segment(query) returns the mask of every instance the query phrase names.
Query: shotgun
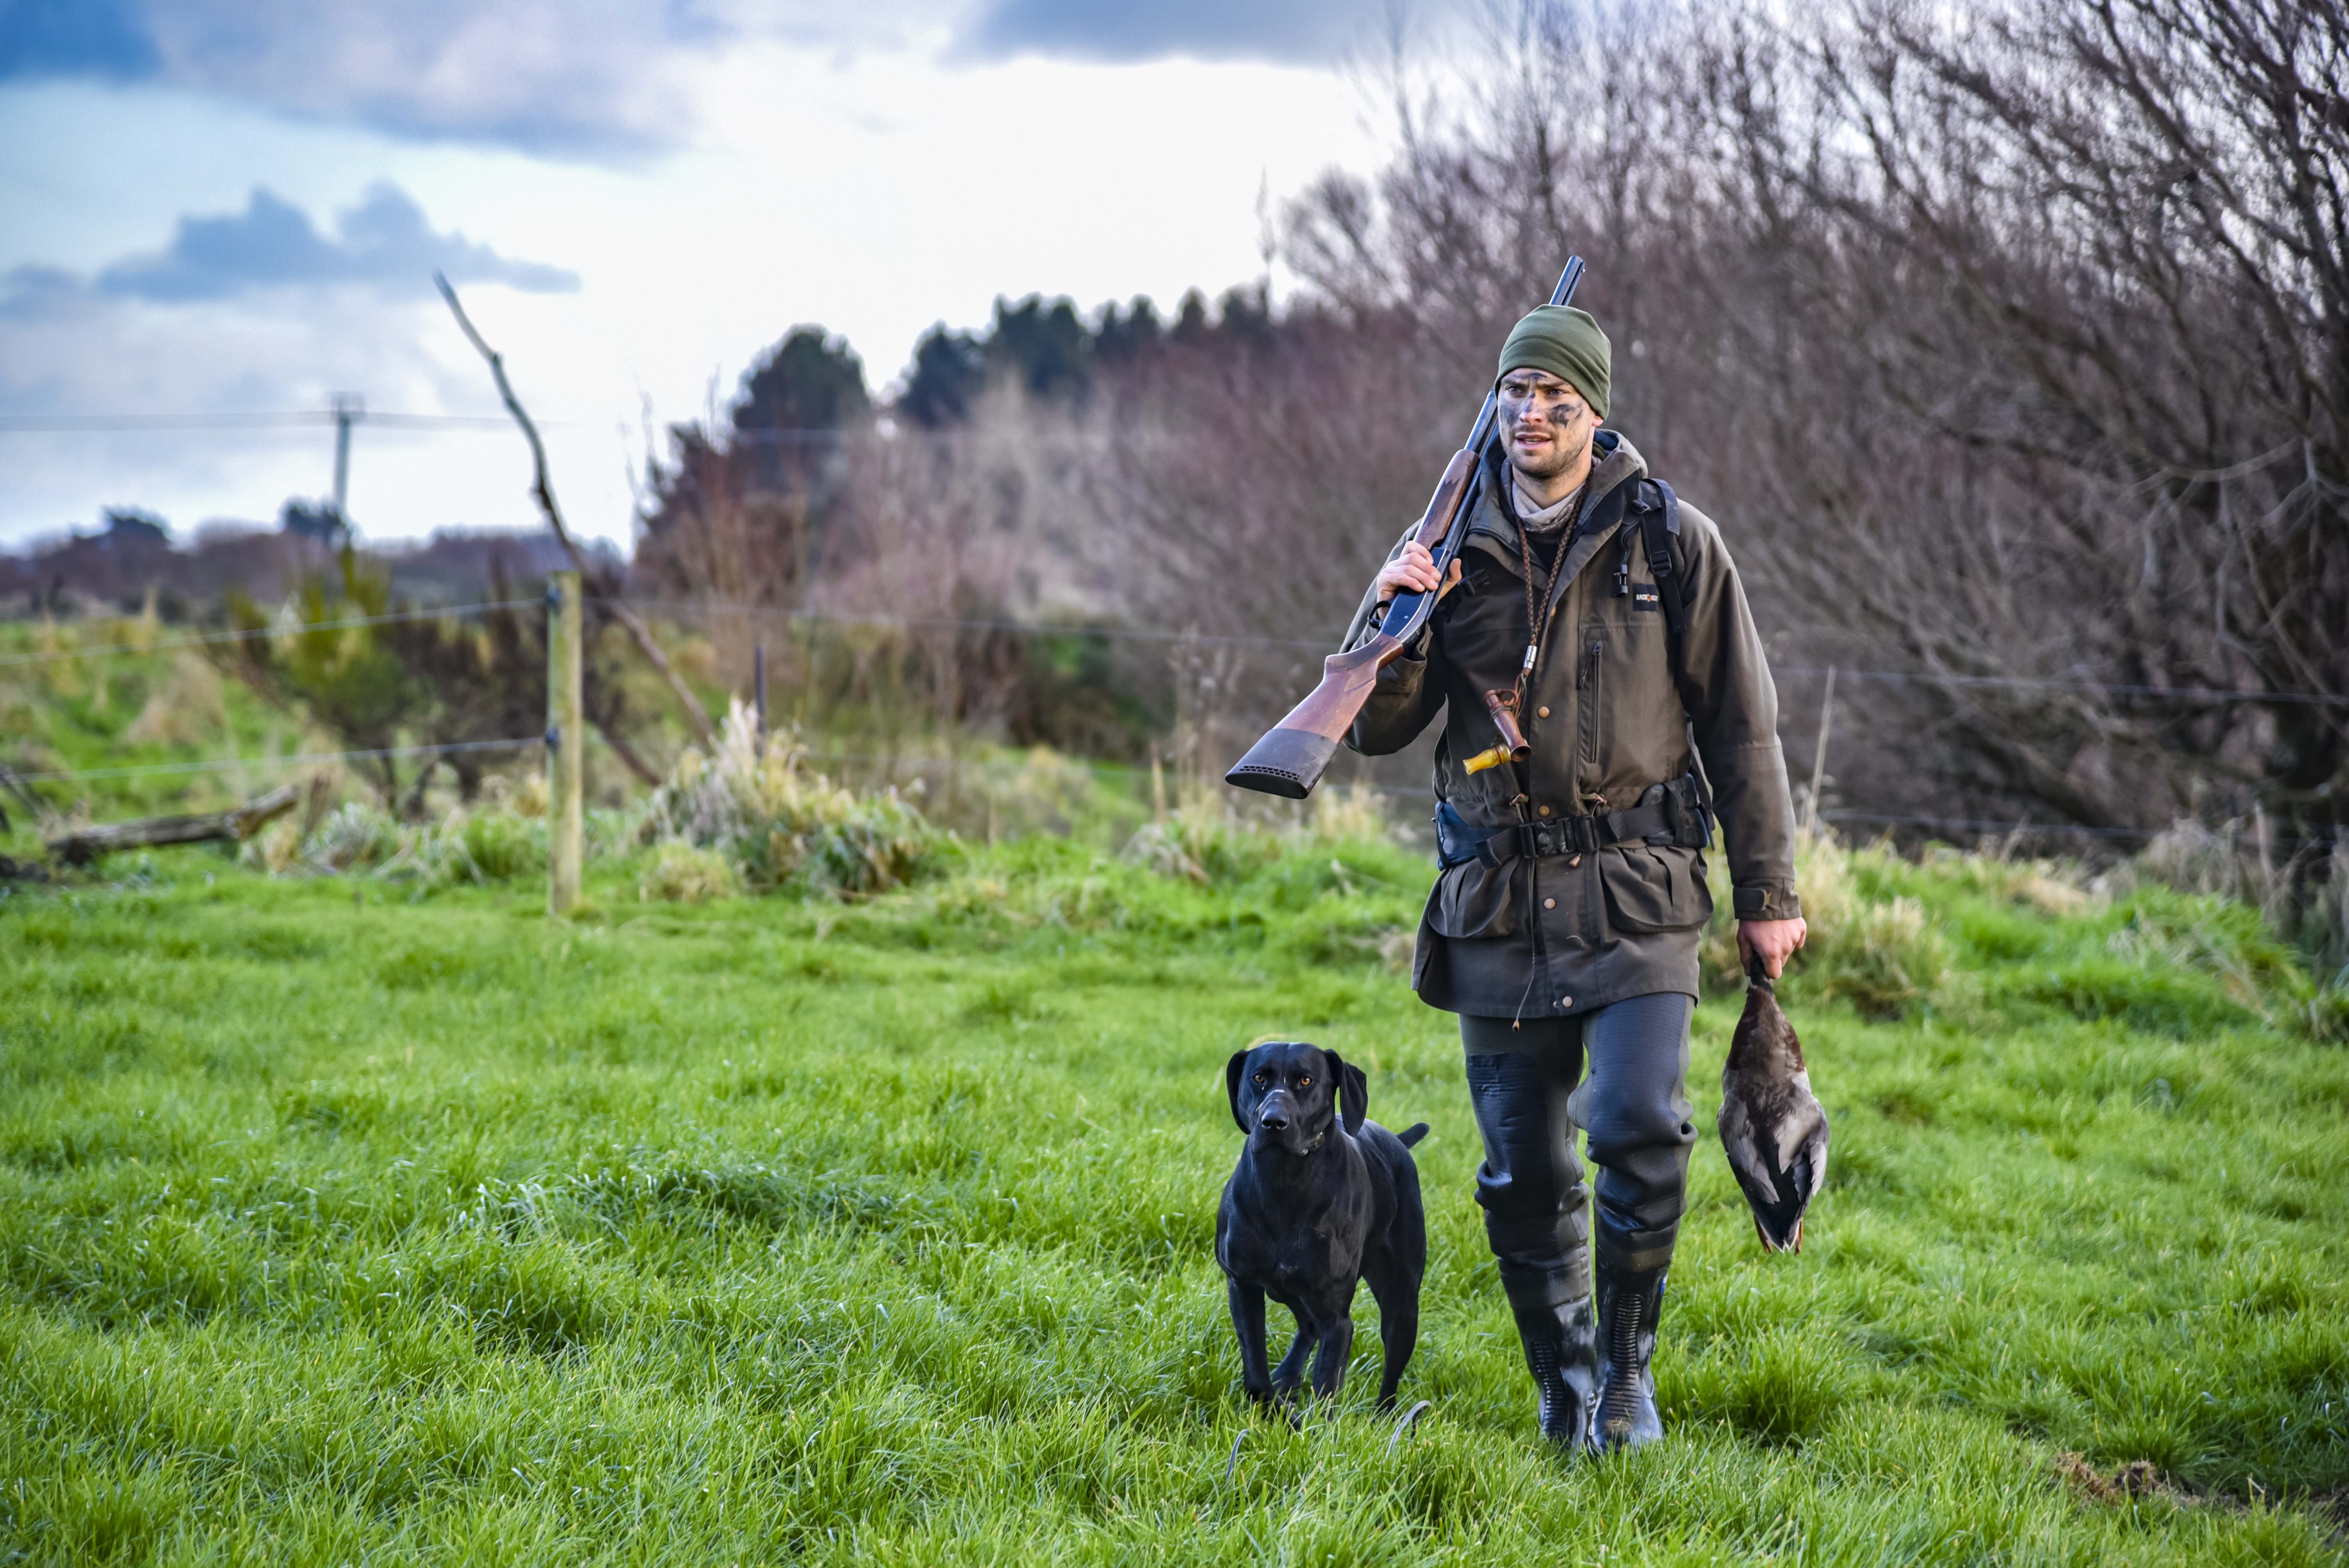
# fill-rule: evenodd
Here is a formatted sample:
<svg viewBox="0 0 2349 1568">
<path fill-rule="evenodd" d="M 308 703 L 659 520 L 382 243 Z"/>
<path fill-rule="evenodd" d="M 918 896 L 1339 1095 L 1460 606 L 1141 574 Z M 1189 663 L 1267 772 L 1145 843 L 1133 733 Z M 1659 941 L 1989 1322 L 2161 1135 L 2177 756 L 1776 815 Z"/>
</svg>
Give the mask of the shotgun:
<svg viewBox="0 0 2349 1568">
<path fill-rule="evenodd" d="M 1304 799 L 1320 779 L 1340 742 L 1372 691 L 1379 671 L 1397 657 L 1427 624 L 1442 590 L 1400 593 L 1391 602 L 1377 634 L 1361 646 L 1327 656 L 1321 681 L 1278 726 L 1262 737 L 1226 775 L 1226 784 L 1293 799 Z M 1467 500 L 1476 483 L 1478 464 L 1496 422 L 1497 390 L 1488 392 L 1464 446 L 1452 457 L 1415 531 L 1415 538 L 1431 552 L 1440 584 L 1462 545 Z M 1579 256 L 1568 259 L 1548 304 L 1568 304 L 1585 268 Z M 1522 746 L 1513 723 L 1501 726 L 1505 745 Z"/>
</svg>

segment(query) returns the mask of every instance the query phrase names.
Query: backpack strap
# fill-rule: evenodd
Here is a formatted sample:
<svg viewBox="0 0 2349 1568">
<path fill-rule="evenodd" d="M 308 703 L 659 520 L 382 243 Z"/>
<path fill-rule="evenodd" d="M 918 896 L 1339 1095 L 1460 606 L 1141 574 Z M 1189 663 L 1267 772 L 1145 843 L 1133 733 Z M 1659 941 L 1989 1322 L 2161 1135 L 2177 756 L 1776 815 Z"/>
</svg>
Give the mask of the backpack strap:
<svg viewBox="0 0 2349 1568">
<path fill-rule="evenodd" d="M 1692 699 L 1685 663 L 1685 638 L 1691 590 L 1681 562 L 1679 503 L 1672 489 L 1661 480 L 1642 480 L 1640 527 L 1649 569 L 1657 587 L 1666 627 L 1671 675 L 1685 707 L 1692 714 L 1697 705 Z"/>
<path fill-rule="evenodd" d="M 1672 678 L 1687 716 L 1692 775 L 1706 830 L 1705 838 L 1710 842 L 1711 824 L 1716 815 L 1712 793 L 1695 742 L 1692 719 L 1698 704 L 1687 669 L 1685 645 L 1689 603 L 1693 591 L 1683 568 L 1678 498 L 1670 485 L 1659 479 L 1640 480 L 1640 531 L 1651 575 L 1655 583 L 1666 624 L 1668 657 Z"/>
</svg>

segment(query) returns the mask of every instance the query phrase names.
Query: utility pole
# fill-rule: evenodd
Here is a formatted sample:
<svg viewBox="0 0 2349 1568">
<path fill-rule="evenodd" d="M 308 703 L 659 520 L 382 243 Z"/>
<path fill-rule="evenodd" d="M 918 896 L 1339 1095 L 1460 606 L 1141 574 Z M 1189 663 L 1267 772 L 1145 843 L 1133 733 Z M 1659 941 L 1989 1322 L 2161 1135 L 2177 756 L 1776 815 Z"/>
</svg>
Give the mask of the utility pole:
<svg viewBox="0 0 2349 1568">
<path fill-rule="evenodd" d="M 574 571 L 552 573 L 548 592 L 548 727 L 546 730 L 549 847 L 549 915 L 565 916 L 580 900 L 583 855 L 583 796 L 585 728 L 583 717 L 581 573 Z"/>
<path fill-rule="evenodd" d="M 332 408 L 336 432 L 332 504 L 334 516 L 347 544 L 351 532 L 347 511 L 347 480 L 352 425 L 365 417 L 363 398 L 358 394 L 336 394 Z"/>
</svg>

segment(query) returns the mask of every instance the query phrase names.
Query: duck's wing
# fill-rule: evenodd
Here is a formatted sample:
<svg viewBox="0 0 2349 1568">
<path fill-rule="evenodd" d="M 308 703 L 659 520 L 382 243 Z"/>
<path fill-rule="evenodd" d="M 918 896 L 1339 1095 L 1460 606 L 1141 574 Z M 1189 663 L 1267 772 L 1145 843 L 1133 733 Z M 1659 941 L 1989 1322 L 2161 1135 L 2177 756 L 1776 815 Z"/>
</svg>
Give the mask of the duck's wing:
<svg viewBox="0 0 2349 1568">
<path fill-rule="evenodd" d="M 1725 1073 L 1723 1103 L 1718 1120 L 1718 1130 L 1727 1161 L 1742 1187 L 1748 1187 L 1751 1181 L 1769 1168 L 1745 1084 Z"/>
<path fill-rule="evenodd" d="M 1797 1250 L 1803 1216 L 1824 1178 L 1826 1126 L 1823 1110 L 1810 1096 L 1785 1094 L 1784 1085 L 1769 1086 L 1739 1074 L 1724 1076 L 1724 1096 L 1719 1127 L 1728 1161 L 1747 1200 L 1764 1243 L 1775 1251 Z"/>
<path fill-rule="evenodd" d="M 1785 1166 L 1794 1189 L 1805 1208 L 1825 1184 L 1829 1138 L 1828 1126 L 1822 1110 L 1802 1140 Z"/>
</svg>

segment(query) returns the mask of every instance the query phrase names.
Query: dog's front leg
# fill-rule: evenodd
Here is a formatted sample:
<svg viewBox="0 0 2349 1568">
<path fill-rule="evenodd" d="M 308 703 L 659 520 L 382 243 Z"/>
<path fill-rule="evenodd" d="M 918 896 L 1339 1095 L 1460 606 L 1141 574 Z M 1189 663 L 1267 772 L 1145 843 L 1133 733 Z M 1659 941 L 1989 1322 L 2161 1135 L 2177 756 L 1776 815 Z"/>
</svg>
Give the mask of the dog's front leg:
<svg viewBox="0 0 2349 1568">
<path fill-rule="evenodd" d="M 1273 1396 L 1273 1381 L 1268 1370 L 1264 1291 L 1234 1278 L 1228 1280 L 1228 1303 L 1240 1348 L 1244 1392 L 1252 1402 L 1268 1403 Z"/>
<path fill-rule="evenodd" d="M 1309 1326 L 1311 1320 L 1306 1311 L 1296 1302 L 1285 1302 L 1295 1320 L 1296 1329 L 1291 1344 L 1282 1361 L 1272 1373 L 1272 1385 L 1276 1395 L 1286 1399 L 1304 1382 L 1307 1357 L 1318 1341 L 1318 1336 Z"/>
<path fill-rule="evenodd" d="M 1350 1357 L 1353 1326 L 1349 1309 L 1341 1305 L 1339 1310 L 1324 1319 L 1314 1359 L 1312 1380 L 1315 1396 L 1325 1398 L 1335 1397 L 1340 1387 Z"/>
</svg>

